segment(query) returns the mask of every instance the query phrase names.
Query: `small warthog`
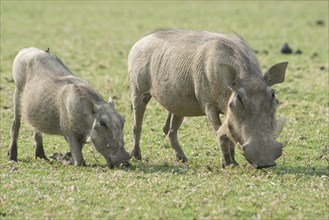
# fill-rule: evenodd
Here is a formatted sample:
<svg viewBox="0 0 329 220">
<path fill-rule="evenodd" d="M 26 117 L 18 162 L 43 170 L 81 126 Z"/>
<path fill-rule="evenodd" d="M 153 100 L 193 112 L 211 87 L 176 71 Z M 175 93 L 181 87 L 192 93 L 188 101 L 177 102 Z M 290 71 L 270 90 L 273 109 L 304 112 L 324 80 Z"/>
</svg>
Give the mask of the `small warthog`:
<svg viewBox="0 0 329 220">
<path fill-rule="evenodd" d="M 148 35 L 136 42 L 130 51 L 128 58 L 128 67 L 132 104 L 134 116 L 134 148 L 132 154 L 136 159 L 141 159 L 140 142 L 142 121 L 146 106 L 152 96 L 169 112 L 163 131 L 168 136 L 170 144 L 174 149 L 179 160 L 186 161 L 187 159 L 177 139 L 177 132 L 183 121 L 183 116 L 199 116 L 206 115 L 217 133 L 222 153 L 222 167 L 237 164 L 234 158 L 234 143 L 238 142 L 247 161 L 257 168 L 276 166 L 275 160 L 282 154 L 282 143 L 276 142 L 273 133 L 276 127 L 275 118 L 275 110 L 278 103 L 275 93 L 271 86 L 284 81 L 287 62 L 273 65 L 263 77 L 259 62 L 254 52 L 240 36 L 231 36 L 203 31 L 163 30 Z M 225 114 L 225 123 L 221 124 L 219 114 Z"/>
<path fill-rule="evenodd" d="M 84 81 L 73 75 L 60 59 L 46 51 L 46 52 L 36 48 L 29 48 L 20 50 L 13 63 L 13 76 L 16 86 L 14 96 L 14 119 L 11 132 L 11 143 L 8 154 L 10 160 L 17 160 L 17 141 L 19 132 L 21 116 L 29 122 L 35 130 L 34 134 L 35 146 L 36 147 L 35 156 L 41 158 L 47 159 L 44 150 L 42 137 L 42 133 L 58 135 L 64 136 L 69 145 L 74 160 L 74 164 L 79 166 L 84 164 L 84 159 L 82 153 L 83 144 L 89 141 L 93 144 L 97 151 L 106 159 L 108 166 L 112 166 L 129 165 L 130 154 L 124 150 L 123 133 L 124 119 L 115 111 L 113 101 L 105 102 L 100 94 Z"/>
</svg>

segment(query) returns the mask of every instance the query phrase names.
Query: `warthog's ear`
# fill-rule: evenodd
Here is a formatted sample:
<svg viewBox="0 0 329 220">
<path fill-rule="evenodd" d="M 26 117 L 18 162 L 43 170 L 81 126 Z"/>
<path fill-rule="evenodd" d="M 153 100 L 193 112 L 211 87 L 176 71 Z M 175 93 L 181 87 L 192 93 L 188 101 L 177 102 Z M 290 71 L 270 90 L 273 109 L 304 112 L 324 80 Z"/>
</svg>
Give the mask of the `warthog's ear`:
<svg viewBox="0 0 329 220">
<path fill-rule="evenodd" d="M 269 86 L 273 86 L 272 85 L 284 82 L 285 78 L 285 74 L 288 63 L 289 62 L 283 62 L 273 65 L 267 72 L 264 76 L 264 80 L 266 81 Z"/>
<path fill-rule="evenodd" d="M 109 97 L 109 98 L 108 102 L 111 107 L 111 108 L 115 109 L 115 104 L 113 99 L 111 98 L 113 97 Z"/>
<path fill-rule="evenodd" d="M 219 65 L 220 69 L 220 72 L 222 77 L 222 81 L 224 85 L 233 90 L 236 83 L 237 77 L 237 72 L 235 68 L 232 65 L 223 63 Z"/>
<path fill-rule="evenodd" d="M 85 114 L 94 114 L 95 110 L 94 109 L 94 104 L 92 100 L 90 98 L 86 97 L 81 97 L 79 100 L 82 111 Z"/>
</svg>

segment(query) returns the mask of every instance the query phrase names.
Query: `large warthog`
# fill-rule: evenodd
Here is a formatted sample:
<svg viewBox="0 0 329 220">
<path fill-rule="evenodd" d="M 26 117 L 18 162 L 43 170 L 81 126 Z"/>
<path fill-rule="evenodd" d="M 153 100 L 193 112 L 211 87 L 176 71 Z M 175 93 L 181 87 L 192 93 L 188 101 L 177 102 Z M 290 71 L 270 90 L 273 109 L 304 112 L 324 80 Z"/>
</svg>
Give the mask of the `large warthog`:
<svg viewBox="0 0 329 220">
<path fill-rule="evenodd" d="M 275 160 L 281 155 L 283 145 L 275 140 L 273 133 L 276 127 L 275 118 L 275 111 L 278 103 L 275 93 L 271 86 L 284 81 L 287 62 L 280 63 L 272 66 L 263 76 L 259 62 L 254 52 L 240 36 L 231 36 L 203 31 L 163 30 L 148 35 L 136 42 L 130 51 L 128 59 L 128 67 L 132 104 L 134 116 L 134 148 L 132 154 L 137 159 L 141 159 L 140 142 L 142 121 L 147 103 L 153 97 L 164 107 L 169 111 L 163 131 L 168 136 L 170 144 L 176 152 L 178 160 L 186 161 L 187 159 L 177 139 L 177 132 L 183 121 L 184 116 L 207 116 L 213 128 L 217 133 L 222 154 L 222 167 L 237 164 L 234 158 L 234 145 L 238 143 L 245 157 L 249 163 L 258 168 L 276 166 Z M 225 114 L 225 122 L 222 124 L 218 114 Z"/>
<path fill-rule="evenodd" d="M 14 96 L 14 119 L 11 132 L 11 143 L 8 154 L 10 160 L 17 160 L 17 142 L 20 126 L 21 116 L 29 122 L 35 130 L 34 134 L 35 146 L 36 147 L 35 156 L 41 158 L 47 159 L 44 150 L 42 137 L 42 133 L 58 135 L 64 136 L 69 145 L 74 160 L 74 164 L 79 166 L 85 164 L 82 152 L 83 144 L 89 141 L 93 144 L 97 151 L 106 159 L 107 163 L 110 167 L 129 164 L 130 154 L 124 150 L 123 133 L 124 119 L 115 111 L 113 101 L 106 102 L 99 93 L 94 90 L 90 85 L 72 74 L 68 68 L 55 56 L 49 53 L 36 48 L 29 48 L 20 50 L 13 63 L 13 76 L 16 86 Z"/>
</svg>

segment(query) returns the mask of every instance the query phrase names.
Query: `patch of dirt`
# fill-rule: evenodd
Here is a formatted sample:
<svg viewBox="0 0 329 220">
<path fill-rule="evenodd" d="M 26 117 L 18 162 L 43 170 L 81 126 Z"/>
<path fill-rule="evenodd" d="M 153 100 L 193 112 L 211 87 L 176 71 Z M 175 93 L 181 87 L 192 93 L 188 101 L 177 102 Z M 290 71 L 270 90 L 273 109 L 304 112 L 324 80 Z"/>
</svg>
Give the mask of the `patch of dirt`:
<svg viewBox="0 0 329 220">
<path fill-rule="evenodd" d="M 313 59 L 319 56 L 318 53 L 314 52 L 316 53 L 314 53 L 311 55 L 311 59 Z"/>
<path fill-rule="evenodd" d="M 320 19 L 316 21 L 316 25 L 319 26 L 324 26 L 325 24 L 325 22 L 321 19 Z"/>
<path fill-rule="evenodd" d="M 321 66 L 320 69 L 322 71 L 326 70 L 325 66 Z"/>
<path fill-rule="evenodd" d="M 298 50 L 296 50 L 295 54 L 302 54 L 302 52 L 299 48 Z"/>
<path fill-rule="evenodd" d="M 74 162 L 71 152 L 67 152 L 67 153 L 63 155 L 62 153 L 55 153 L 49 157 L 54 160 L 59 161 L 63 164 L 66 165 L 73 165 L 74 163 Z"/>
</svg>

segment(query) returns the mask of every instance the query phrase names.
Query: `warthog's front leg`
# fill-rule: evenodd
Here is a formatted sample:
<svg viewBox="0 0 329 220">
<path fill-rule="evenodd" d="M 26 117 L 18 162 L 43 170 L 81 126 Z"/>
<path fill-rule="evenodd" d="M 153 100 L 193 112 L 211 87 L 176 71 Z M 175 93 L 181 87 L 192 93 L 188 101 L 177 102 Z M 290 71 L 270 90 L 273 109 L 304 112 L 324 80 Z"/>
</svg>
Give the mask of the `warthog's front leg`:
<svg viewBox="0 0 329 220">
<path fill-rule="evenodd" d="M 224 168 L 231 165 L 237 165 L 239 164 L 235 161 L 234 154 L 234 145 L 231 141 L 226 135 L 223 135 L 219 137 L 220 146 L 222 155 L 222 167 Z"/>
<path fill-rule="evenodd" d="M 38 132 L 40 131 L 35 130 L 34 132 L 35 148 L 36 148 L 35 153 L 35 158 L 39 158 L 38 157 L 43 159 L 48 160 L 48 159 L 45 154 L 44 149 L 43 142 L 42 133 Z"/>
<path fill-rule="evenodd" d="M 19 135 L 19 131 L 21 123 L 21 113 L 20 96 L 19 91 L 16 87 L 14 94 L 14 98 L 13 102 L 14 106 L 14 118 L 11 129 L 11 143 L 9 148 L 8 153 L 9 160 L 12 160 L 17 161 L 17 140 Z"/>
<path fill-rule="evenodd" d="M 234 145 L 229 139 L 226 135 L 222 135 L 220 136 L 219 137 L 219 143 L 221 151 L 222 157 L 222 167 L 225 168 L 226 166 L 233 165 L 238 165 L 238 164 L 235 160 L 234 154 L 235 152 Z M 206 113 L 210 122 L 212 125 L 214 130 L 217 132 L 220 127 L 222 126 L 218 111 L 214 109 L 210 108 L 206 108 Z"/>
<path fill-rule="evenodd" d="M 178 130 L 181 125 L 183 121 L 184 117 L 179 116 L 172 114 L 171 113 L 171 118 L 170 129 L 168 133 L 169 142 L 173 149 L 175 150 L 177 159 L 183 162 L 187 162 L 187 160 L 188 160 L 183 151 L 179 143 L 177 134 Z"/>
<path fill-rule="evenodd" d="M 77 138 L 70 136 L 66 136 L 65 138 L 67 141 L 70 147 L 71 152 L 74 160 L 74 164 L 77 166 L 84 166 L 86 165 L 82 154 L 82 148 L 83 144 Z"/>
<path fill-rule="evenodd" d="M 140 141 L 142 129 L 142 124 L 145 111 L 147 105 L 152 95 L 148 94 L 139 94 L 132 92 L 131 96 L 132 102 L 132 107 L 134 115 L 134 119 L 133 138 L 133 150 L 131 154 L 135 159 L 140 160 L 142 159 L 140 147 Z"/>
</svg>

